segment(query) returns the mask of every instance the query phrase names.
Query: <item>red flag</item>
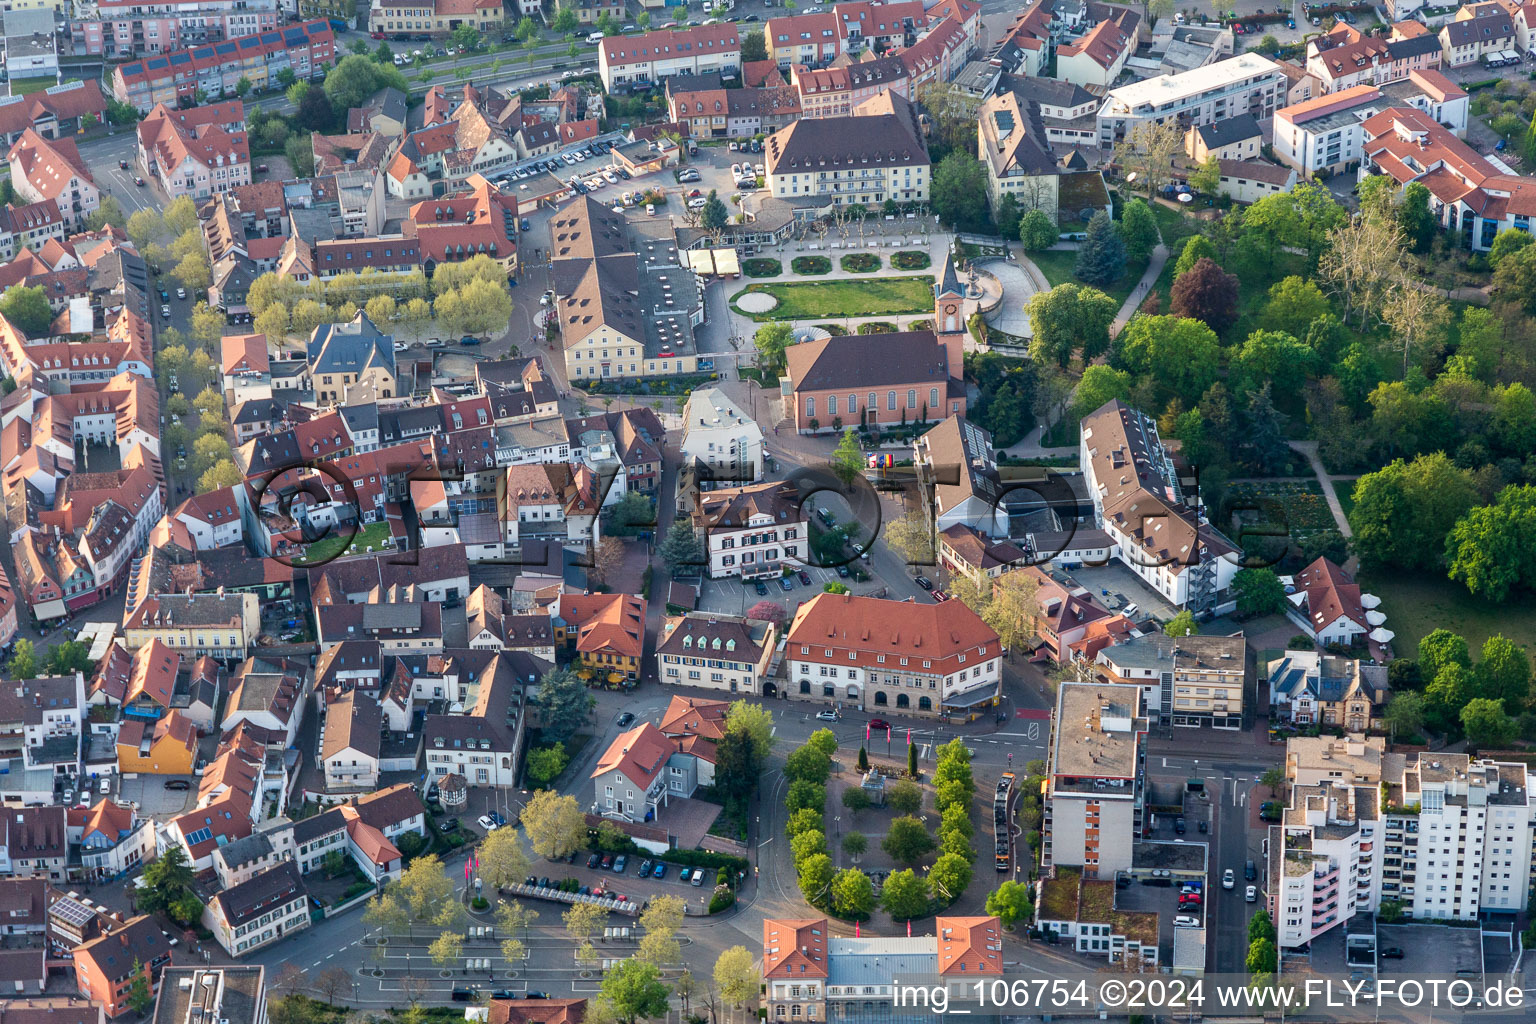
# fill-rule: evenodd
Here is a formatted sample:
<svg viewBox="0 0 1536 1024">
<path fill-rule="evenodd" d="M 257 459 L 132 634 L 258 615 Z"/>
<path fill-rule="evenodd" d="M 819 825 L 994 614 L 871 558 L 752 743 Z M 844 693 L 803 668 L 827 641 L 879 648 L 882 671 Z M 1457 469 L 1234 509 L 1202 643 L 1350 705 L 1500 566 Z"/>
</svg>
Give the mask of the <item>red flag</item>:
<svg viewBox="0 0 1536 1024">
<path fill-rule="evenodd" d="M 911 926 L 910 919 L 908 919 L 907 924 L 907 937 L 911 937 Z"/>
<path fill-rule="evenodd" d="M 866 725 L 866 742 L 868 742 L 870 738 L 870 727 L 868 723 Z"/>
<path fill-rule="evenodd" d="M 911 738 L 911 730 L 909 726 L 907 733 L 907 742 L 910 746 L 912 741 Z"/>
<path fill-rule="evenodd" d="M 860 937 L 860 925 L 856 920 L 856 929 L 855 934 L 856 938 Z"/>
<path fill-rule="evenodd" d="M 468 882 L 470 878 L 471 866 L 469 860 L 466 860 L 465 867 L 465 874 L 466 882 Z"/>
</svg>

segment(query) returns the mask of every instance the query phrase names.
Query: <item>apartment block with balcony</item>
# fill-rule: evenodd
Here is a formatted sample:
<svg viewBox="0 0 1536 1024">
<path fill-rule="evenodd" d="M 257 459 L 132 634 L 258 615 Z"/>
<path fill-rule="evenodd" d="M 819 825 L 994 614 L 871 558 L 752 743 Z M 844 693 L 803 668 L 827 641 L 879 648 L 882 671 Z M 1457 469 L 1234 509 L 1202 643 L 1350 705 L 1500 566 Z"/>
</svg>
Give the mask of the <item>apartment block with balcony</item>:
<svg viewBox="0 0 1536 1024">
<path fill-rule="evenodd" d="M 1174 123 L 1182 131 L 1247 113 L 1260 121 L 1270 116 L 1285 102 L 1289 87 L 1288 79 L 1275 62 L 1256 53 L 1249 52 L 1176 75 L 1161 75 L 1108 91 L 1098 114 L 1099 144 L 1105 148 L 1126 139 L 1139 123 Z"/>
<path fill-rule="evenodd" d="M 1094 683 L 1064 683 L 1059 688 L 1049 757 L 1041 867 L 1079 867 L 1084 877 L 1109 879 L 1131 867 L 1133 843 L 1143 832 L 1146 718 L 1142 716 L 1140 687 Z"/>
<path fill-rule="evenodd" d="M 1291 800 L 1280 825 L 1271 826 L 1267 890 L 1281 948 L 1294 948 L 1339 925 L 1357 912 L 1375 912 L 1386 901 L 1398 902 L 1407 917 L 1434 920 L 1475 920 L 1483 913 L 1515 914 L 1527 909 L 1536 809 L 1531 797 L 1533 782 L 1525 765 L 1438 751 L 1388 756 L 1382 738 L 1353 735 L 1346 738 L 1295 738 L 1287 744 L 1287 774 L 1292 786 Z"/>
</svg>

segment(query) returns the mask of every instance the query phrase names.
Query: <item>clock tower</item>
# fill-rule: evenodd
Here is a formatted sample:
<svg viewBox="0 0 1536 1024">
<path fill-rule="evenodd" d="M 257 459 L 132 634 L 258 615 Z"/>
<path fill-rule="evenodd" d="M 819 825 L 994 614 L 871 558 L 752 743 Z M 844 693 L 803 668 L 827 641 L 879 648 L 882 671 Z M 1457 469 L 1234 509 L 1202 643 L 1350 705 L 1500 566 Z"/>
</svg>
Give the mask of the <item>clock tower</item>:
<svg viewBox="0 0 1536 1024">
<path fill-rule="evenodd" d="M 935 335 L 946 354 L 949 376 L 957 380 L 963 379 L 963 355 L 966 332 L 964 287 L 959 281 L 952 252 L 946 259 L 942 276 L 935 286 Z"/>
</svg>

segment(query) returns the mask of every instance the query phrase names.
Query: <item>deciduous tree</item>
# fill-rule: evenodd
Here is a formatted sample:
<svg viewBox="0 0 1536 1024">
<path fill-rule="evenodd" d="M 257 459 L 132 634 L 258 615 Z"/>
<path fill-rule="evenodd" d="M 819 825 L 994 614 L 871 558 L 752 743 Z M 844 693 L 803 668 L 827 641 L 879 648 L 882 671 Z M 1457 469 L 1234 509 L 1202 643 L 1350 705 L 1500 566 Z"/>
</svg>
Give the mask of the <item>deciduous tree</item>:
<svg viewBox="0 0 1536 1024">
<path fill-rule="evenodd" d="M 552 860 L 559 859 L 582 847 L 586 840 L 587 832 L 584 814 L 573 796 L 561 795 L 549 790 L 540 790 L 533 793 L 521 814 L 521 820 L 535 855 Z"/>
<path fill-rule="evenodd" d="M 1019 224 L 1019 236 L 1021 244 L 1026 252 L 1041 252 L 1047 250 L 1058 241 L 1059 235 L 1057 226 L 1049 214 L 1037 209 L 1025 213 L 1021 218 Z"/>
<path fill-rule="evenodd" d="M 934 849 L 935 843 L 925 826 L 918 818 L 909 815 L 894 819 L 890 824 L 881 845 L 886 854 L 899 863 L 915 864 Z"/>
<path fill-rule="evenodd" d="M 741 1006 L 757 996 L 762 979 L 756 967 L 754 954 L 744 946 L 738 945 L 724 950 L 716 960 L 713 973 L 715 983 L 724 999 L 734 1005 Z"/>
<path fill-rule="evenodd" d="M 1469 472 L 1459 468 L 1440 451 L 1405 462 L 1400 459 L 1358 479 L 1354 491 L 1354 504 L 1348 515 L 1354 534 L 1353 549 L 1367 567 L 1421 568 L 1438 566 L 1446 553 L 1446 536 L 1477 498 Z"/>
<path fill-rule="evenodd" d="M 1109 345 L 1109 329 L 1118 308 L 1111 297 L 1096 288 L 1065 283 L 1031 297 L 1027 308 L 1033 333 L 1030 345 L 1032 359 L 1066 367 L 1076 355 L 1086 364 L 1105 352 Z"/>
<path fill-rule="evenodd" d="M 859 919 L 867 917 L 875 908 L 875 898 L 872 883 L 864 872 L 855 868 L 848 868 L 837 873 L 831 884 L 831 898 L 834 911 L 839 917 Z"/>
<path fill-rule="evenodd" d="M 1235 275 L 1227 274 L 1211 259 L 1201 259 L 1175 280 L 1171 292 L 1170 310 L 1173 315 L 1201 320 L 1218 333 L 1225 331 L 1237 319 L 1238 281 Z"/>
<path fill-rule="evenodd" d="M 1131 262 L 1139 262 L 1147 260 L 1160 240 L 1160 233 L 1155 219 L 1148 205 L 1140 199 L 1131 199 L 1123 208 L 1119 229 L 1125 248 L 1126 258 Z"/>
<path fill-rule="evenodd" d="M 998 917 L 1002 925 L 1010 930 L 1021 921 L 1027 922 L 1033 914 L 1033 905 L 1028 886 L 1012 880 L 1003 882 L 995 891 L 988 896 L 985 907 L 987 913 Z"/>
<path fill-rule="evenodd" d="M 1505 712 L 1502 702 L 1492 699 L 1479 698 L 1468 701 L 1461 711 L 1460 721 L 1469 743 L 1478 748 L 1496 748 L 1509 744 L 1517 732 L 1516 722 Z"/>
</svg>

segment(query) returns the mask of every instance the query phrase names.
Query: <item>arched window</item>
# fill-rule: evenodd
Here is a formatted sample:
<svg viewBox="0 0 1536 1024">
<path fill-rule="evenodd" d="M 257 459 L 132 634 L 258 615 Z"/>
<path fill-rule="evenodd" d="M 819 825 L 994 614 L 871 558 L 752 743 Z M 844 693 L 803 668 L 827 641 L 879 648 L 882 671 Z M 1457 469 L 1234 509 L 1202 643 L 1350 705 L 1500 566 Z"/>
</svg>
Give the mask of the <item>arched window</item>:
<svg viewBox="0 0 1536 1024">
<path fill-rule="evenodd" d="M 908 708 L 910 705 L 910 699 L 908 695 L 904 693 L 898 693 L 896 700 L 896 708 Z"/>
<path fill-rule="evenodd" d="M 886 695 L 883 691 L 877 691 L 874 696 L 874 702 L 876 706 L 887 706 L 888 703 Z"/>
<path fill-rule="evenodd" d="M 802 680 L 800 683 L 800 693 L 804 695 L 809 695 L 811 692 L 811 683 L 807 680 Z"/>
<path fill-rule="evenodd" d="M 930 711 L 932 710 L 932 702 L 930 697 L 926 696 L 921 696 L 919 699 L 919 710 Z"/>
</svg>

